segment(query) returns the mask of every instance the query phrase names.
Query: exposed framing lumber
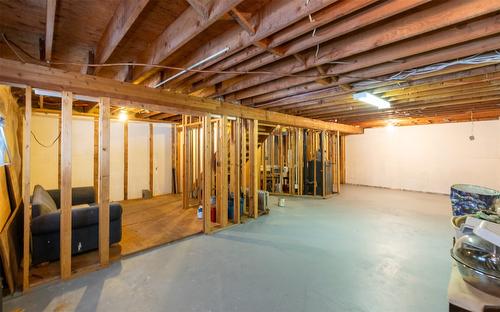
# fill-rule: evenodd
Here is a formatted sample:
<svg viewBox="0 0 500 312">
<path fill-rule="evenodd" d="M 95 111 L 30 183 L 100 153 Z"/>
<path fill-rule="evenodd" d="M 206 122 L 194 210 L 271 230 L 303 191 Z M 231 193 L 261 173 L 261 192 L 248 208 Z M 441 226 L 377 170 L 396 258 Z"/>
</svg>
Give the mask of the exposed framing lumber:
<svg viewBox="0 0 500 312">
<path fill-rule="evenodd" d="M 66 91 L 62 91 L 61 134 L 61 176 L 60 221 L 60 270 L 62 279 L 67 279 L 71 277 L 72 233 L 72 217 L 71 213 L 72 201 L 72 118 L 73 93 Z"/>
<path fill-rule="evenodd" d="M 249 20 L 250 16 L 240 11 L 235 8 L 233 8 L 227 13 L 250 35 L 255 35 L 256 29 L 255 31 L 255 27 Z"/>
<path fill-rule="evenodd" d="M 236 53 L 258 41 L 264 39 L 278 31 L 331 4 L 337 0 L 321 0 L 298 3 L 288 0 L 278 0 L 270 2 L 251 18 L 250 23 L 255 26 L 256 32 L 252 35 L 237 26 L 205 44 L 189 57 L 187 57 L 184 63 L 180 64 L 181 67 L 186 67 L 210 55 L 212 55 L 228 47 L 229 51 L 224 55 L 227 57 Z M 198 68 L 202 69 L 206 68 L 224 59 L 219 58 L 216 60 L 208 62 Z M 176 83 L 193 75 L 194 73 L 190 72 L 175 80 Z M 172 86 L 173 82 L 167 85 Z M 260 53 L 258 49 L 254 51 Z"/>
<path fill-rule="evenodd" d="M 153 196 L 154 192 L 154 128 L 152 123 L 149 123 L 149 188 Z"/>
<path fill-rule="evenodd" d="M 109 228 L 110 214 L 109 210 L 110 196 L 110 98 L 100 98 L 99 101 L 99 184 L 98 188 L 99 208 L 99 253 L 100 265 L 104 267 L 109 266 Z"/>
<path fill-rule="evenodd" d="M 258 128 L 258 120 L 248 120 L 249 128 L 249 160 L 250 174 L 249 197 L 249 216 L 256 218 L 258 217 L 258 193 L 259 169 L 257 165 L 258 160 L 257 158 Z"/>
<path fill-rule="evenodd" d="M 195 9 L 191 7 L 187 9 L 171 24 L 166 28 L 150 46 L 137 57 L 136 62 L 150 64 L 160 64 L 177 50 L 220 18 L 224 14 L 243 0 L 224 0 L 222 1 L 215 1 L 210 12 L 210 16 L 206 19 L 199 16 Z M 158 69 L 147 67 L 138 67 L 133 69 L 133 79 L 135 83 L 139 83 L 143 81 Z M 193 64 L 213 53 L 204 56 L 189 64 L 188 66 Z"/>
<path fill-rule="evenodd" d="M 413 37 L 471 19 L 500 10 L 500 3 L 485 2 L 477 0 L 458 2 L 446 2 L 417 12 L 348 37 L 323 45 L 318 57 L 314 51 L 310 52 L 306 55 L 307 68 L 295 59 L 289 58 L 286 62 L 282 62 L 265 67 L 265 70 L 272 71 L 296 73 L 312 67 L 334 61 L 399 41 Z M 273 80 L 269 75 L 253 75 L 244 79 L 238 79 L 236 83 L 229 81 L 224 82 L 217 95 L 231 93 Z"/>
<path fill-rule="evenodd" d="M 208 19 L 210 14 L 210 12 L 212 5 L 213 5 L 212 0 L 186 0 L 190 5 L 198 14 L 198 15 L 204 19 Z"/>
<path fill-rule="evenodd" d="M 241 128 L 240 134 L 241 140 L 240 144 L 241 148 L 241 160 L 240 167 L 241 177 L 240 181 L 241 187 L 240 191 L 244 194 L 244 212 L 248 204 L 248 200 L 249 194 L 247 194 L 247 138 L 247 134 L 246 127 L 247 121 L 243 119 L 239 119 L 240 121 Z"/>
<path fill-rule="evenodd" d="M 185 209 L 189 208 L 189 197 L 190 187 L 189 174 L 191 167 L 191 159 L 189 153 L 189 147 L 191 143 L 189 139 L 189 128 L 187 127 L 188 121 L 188 116 L 184 115 L 182 117 L 182 135 L 183 139 L 182 150 L 182 172 L 183 170 L 182 177 L 182 198 L 183 208 Z"/>
<path fill-rule="evenodd" d="M 278 124 L 332 131 L 338 130 L 344 133 L 363 133 L 362 129 L 358 127 L 316 120 L 257 109 L 234 104 L 169 92 L 164 90 L 152 89 L 141 86 L 116 81 L 109 79 L 78 74 L 31 64 L 25 64 L 0 58 L 0 66 L 2 70 L 0 74 L 0 81 L 10 83 L 18 83 L 40 88 L 56 90 L 66 90 L 92 96 L 103 96 L 118 99 L 123 106 L 134 107 L 167 113 L 172 112 L 187 111 L 199 115 L 209 113 L 254 119 L 272 124 Z"/>
<path fill-rule="evenodd" d="M 23 130 L 22 168 L 22 190 L 24 219 L 23 226 L 23 238 L 22 281 L 22 286 L 23 292 L 29 291 L 30 249 L 30 241 L 31 233 L 30 229 L 31 225 L 31 213 L 30 194 L 31 190 L 30 181 L 31 141 L 32 90 L 31 86 L 27 86 L 25 92 L 25 120 Z"/>
<path fill-rule="evenodd" d="M 56 7 L 57 0 L 47 0 L 46 26 L 45 41 L 45 61 L 51 61 L 52 57 L 54 32 L 55 21 Z"/>
<path fill-rule="evenodd" d="M 267 54 L 263 54 L 231 69 L 243 71 L 249 71 L 276 61 L 286 56 L 294 55 L 314 46 L 356 30 L 371 24 L 390 17 L 430 1 L 428 0 L 406 0 L 404 1 L 397 1 L 385 2 L 370 8 L 348 19 L 324 26 L 314 32 L 314 36 L 309 36 L 301 37 L 297 40 L 293 40 L 281 47 L 274 45 L 268 48 L 284 51 L 283 53 L 271 55 Z M 225 75 L 216 75 L 192 90 L 192 91 L 226 80 L 223 84 L 222 89 L 218 94 L 223 94 L 227 83 L 231 84 L 233 81 L 226 81 L 230 78 L 236 77 L 237 75 Z M 337 3 L 338 8 L 334 16 L 338 18 L 355 10 L 358 7 L 352 7 L 357 3 L 350 1 L 345 2 L 353 2 L 351 4 L 343 2 Z M 313 23 L 309 23 L 308 28 L 311 30 L 316 29 Z M 291 28 L 299 28 L 297 25 Z M 324 24 L 327 21 L 322 20 Z"/>
<path fill-rule="evenodd" d="M 212 179 L 211 175 L 212 167 L 212 129 L 211 118 L 210 114 L 202 117 L 203 129 L 203 146 L 204 144 L 203 153 L 203 223 L 204 233 L 210 233 L 211 229 L 211 201 Z"/>
<path fill-rule="evenodd" d="M 124 132 L 124 189 L 124 200 L 128 200 L 128 121 L 123 122 Z"/>
<path fill-rule="evenodd" d="M 223 117 L 219 120 L 218 137 L 217 163 L 218 169 L 217 174 L 217 184 L 218 188 L 217 197 L 221 197 L 217 201 L 221 205 L 219 210 L 220 214 L 220 226 L 223 227 L 227 226 L 228 220 L 228 141 L 227 116 L 221 116 Z"/>
<path fill-rule="evenodd" d="M 96 51 L 96 58 L 97 63 L 106 63 L 121 41 L 125 36 L 146 6 L 150 0 L 122 0 L 118 6 L 106 27 L 98 43 Z"/>
</svg>

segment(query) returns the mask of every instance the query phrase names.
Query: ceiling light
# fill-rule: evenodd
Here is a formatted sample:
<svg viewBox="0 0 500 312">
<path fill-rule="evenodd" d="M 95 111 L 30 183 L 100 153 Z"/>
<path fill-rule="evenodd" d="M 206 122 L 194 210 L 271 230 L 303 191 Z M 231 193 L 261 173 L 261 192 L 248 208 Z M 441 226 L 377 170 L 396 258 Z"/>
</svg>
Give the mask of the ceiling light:
<svg viewBox="0 0 500 312">
<path fill-rule="evenodd" d="M 121 110 L 118 116 L 119 120 L 123 122 L 127 121 L 128 119 L 128 115 L 126 111 L 127 110 Z"/>
<path fill-rule="evenodd" d="M 386 108 L 390 108 L 391 106 L 389 102 L 384 100 L 383 99 L 372 94 L 367 92 L 361 92 L 357 93 L 354 93 L 353 96 L 354 99 L 361 101 L 368 104 L 373 105 L 380 109 Z"/>
</svg>

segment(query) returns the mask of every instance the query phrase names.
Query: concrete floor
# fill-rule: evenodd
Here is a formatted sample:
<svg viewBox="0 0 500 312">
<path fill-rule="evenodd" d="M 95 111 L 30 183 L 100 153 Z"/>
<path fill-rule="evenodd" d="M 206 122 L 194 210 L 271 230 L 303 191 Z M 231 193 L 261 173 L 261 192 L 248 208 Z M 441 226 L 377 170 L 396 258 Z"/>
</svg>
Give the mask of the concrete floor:
<svg viewBox="0 0 500 312">
<path fill-rule="evenodd" d="M 277 198 L 272 198 L 271 215 L 209 236 L 201 235 L 128 258 L 106 269 L 69 281 L 36 288 L 26 295 L 5 301 L 5 311 L 20 308 L 31 311 L 265 311 L 447 311 L 447 288 L 451 264 L 449 253 L 452 233 L 449 223 L 451 209 L 447 196 L 352 186 L 344 186 L 341 195 L 326 200 L 286 198 L 286 208 L 276 207 Z"/>
</svg>

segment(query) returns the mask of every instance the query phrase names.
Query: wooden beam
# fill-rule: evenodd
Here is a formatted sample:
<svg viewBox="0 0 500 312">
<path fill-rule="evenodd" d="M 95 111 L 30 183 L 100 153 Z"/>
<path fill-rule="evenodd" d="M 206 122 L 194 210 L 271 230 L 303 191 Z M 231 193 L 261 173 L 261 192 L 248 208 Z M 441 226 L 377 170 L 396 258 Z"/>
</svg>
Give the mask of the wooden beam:
<svg viewBox="0 0 500 312">
<path fill-rule="evenodd" d="M 101 266 L 105 267 L 109 265 L 109 250 L 110 218 L 109 206 L 110 198 L 110 98 L 100 98 L 99 101 L 99 181 L 98 191 L 99 195 L 99 255 Z"/>
<path fill-rule="evenodd" d="M 68 279 L 71 277 L 72 235 L 72 214 L 71 210 L 72 206 L 72 116 L 73 94 L 67 91 L 62 91 L 62 98 L 61 133 L 61 172 L 60 225 L 60 270 L 62 279 Z"/>
<path fill-rule="evenodd" d="M 22 272 L 22 286 L 23 292 L 28 291 L 30 286 L 29 281 L 30 262 L 31 216 L 30 194 L 31 192 L 30 179 L 31 143 L 31 121 L 32 99 L 32 88 L 27 85 L 25 92 L 25 120 L 23 128 L 22 168 L 22 189 L 24 221 L 23 224 L 23 249 Z"/>
<path fill-rule="evenodd" d="M 231 69 L 243 71 L 249 71 L 274 62 L 284 57 L 293 55 L 317 46 L 335 38 L 340 37 L 354 31 L 409 10 L 419 5 L 429 2 L 429 0 L 409 0 L 405 1 L 395 1 L 383 2 L 378 5 L 369 8 L 353 16 L 325 26 L 314 32 L 314 36 L 302 36 L 295 40 L 292 40 L 280 47 L 274 46 L 275 49 L 284 51 L 283 55 L 275 55 L 263 54 Z M 205 80 L 204 84 L 200 85 L 195 89 L 223 81 L 222 86 L 217 95 L 229 93 L 228 90 L 233 90 L 232 86 L 238 84 L 240 79 L 235 75 L 219 74 Z M 309 63 L 316 58 L 316 50 L 306 54 L 307 58 L 306 62 Z M 354 10 L 350 5 L 345 5 L 340 9 L 348 12 Z M 293 59 L 289 63 L 295 63 Z M 311 66 L 306 65 L 306 69 Z M 286 70 L 278 72 L 288 72 Z M 271 78 L 268 74 L 266 78 Z M 323 52 L 324 48 L 320 47 Z"/>
<path fill-rule="evenodd" d="M 198 14 L 201 18 L 205 19 L 205 20 L 209 18 L 210 14 L 211 7 L 213 6 L 213 1 L 211 0 L 186 0 L 190 5 Z"/>
<path fill-rule="evenodd" d="M 232 8 L 228 13 L 241 27 L 243 29 L 250 35 L 255 35 L 256 30 L 254 25 L 250 21 L 251 15 L 244 13 L 240 11 L 235 8 Z"/>
<path fill-rule="evenodd" d="M 241 119 L 238 117 L 234 123 L 234 133 L 233 135 L 235 139 L 235 146 L 234 150 L 235 156 L 235 174 L 234 179 L 236 186 L 235 185 L 234 204 L 235 209 L 234 213 L 235 219 L 235 223 L 239 224 L 241 219 L 241 213 L 240 215 L 241 207 L 241 191 L 240 187 L 241 183 L 241 163 L 246 161 L 245 159 L 241 159 L 241 155 L 239 153 L 241 149 Z"/>
<path fill-rule="evenodd" d="M 149 188 L 151 192 L 152 196 L 154 193 L 154 128 L 152 123 L 149 123 Z"/>
<path fill-rule="evenodd" d="M 475 18 L 479 16 L 494 12 L 500 9 L 500 3 L 485 2 L 480 0 L 472 0 L 460 2 L 445 2 L 431 7 L 369 29 L 365 31 L 321 46 L 319 55 L 314 51 L 309 52 L 306 56 L 307 67 L 293 58 L 262 68 L 268 71 L 295 73 L 302 71 L 314 66 L 336 61 L 344 58 L 416 36 Z M 234 81 L 224 81 L 217 95 L 222 95 L 231 93 L 273 80 L 271 75 L 253 75 Z M 443 18 L 443 12 L 446 12 L 446 18 Z"/>
<path fill-rule="evenodd" d="M 210 14 L 209 18 L 205 19 L 199 16 L 195 9 L 191 7 L 187 9 L 159 35 L 155 41 L 134 60 L 138 63 L 155 64 L 160 64 L 176 51 L 215 22 L 224 14 L 243 0 L 224 0 L 222 1 L 215 1 Z M 143 81 L 153 73 L 157 71 L 157 68 L 143 67 L 134 68 L 133 78 L 135 83 L 139 83 Z M 215 53 L 207 54 L 186 66 L 187 67 Z"/>
<path fill-rule="evenodd" d="M 278 124 L 332 131 L 338 130 L 344 133 L 363 133 L 362 129 L 358 127 L 316 120 L 246 107 L 245 106 L 185 95 L 163 90 L 147 88 L 142 86 L 120 82 L 105 78 L 83 75 L 76 73 L 68 73 L 67 71 L 30 64 L 25 64 L 15 61 L 0 59 L 0 81 L 10 83 L 17 83 L 30 85 L 34 87 L 52 90 L 66 90 L 90 96 L 103 96 L 118 99 L 121 106 L 134 107 L 166 113 L 171 112 L 188 111 L 196 115 L 202 115 L 209 113 L 254 119 L 272 124 Z"/>
<path fill-rule="evenodd" d="M 257 157 L 258 131 L 258 120 L 249 120 L 249 161 L 250 173 L 249 198 L 249 216 L 256 218 L 258 217 L 258 189 L 259 169 L 257 165 L 258 160 Z"/>
<path fill-rule="evenodd" d="M 51 61 L 52 57 L 53 46 L 54 28 L 55 24 L 56 4 L 57 0 L 47 0 L 46 26 L 45 43 L 45 60 L 47 61 Z"/>
<path fill-rule="evenodd" d="M 117 47 L 122 40 L 148 4 L 150 0 L 122 0 L 119 4 L 110 20 L 109 21 L 97 45 L 96 53 L 96 57 L 95 59 L 98 64 L 106 63 Z"/>
<path fill-rule="evenodd" d="M 287 0 L 275 0 L 268 3 L 255 14 L 253 16 L 249 22 L 255 25 L 256 32 L 253 36 L 237 26 L 227 31 L 200 47 L 191 55 L 185 58 L 184 62 L 178 65 L 181 67 L 186 67 L 220 51 L 227 47 L 229 50 L 223 57 L 228 57 L 251 45 L 255 42 L 266 38 L 280 30 L 337 1 L 338 0 L 321 0 L 306 2 L 298 2 Z M 203 69 L 220 61 L 224 58 L 218 58 L 199 66 L 199 69 Z M 195 73 L 190 72 L 185 74 L 176 81 L 188 78 Z M 260 49 L 255 51 L 260 53 Z M 173 82 L 167 86 L 172 86 Z"/>
<path fill-rule="evenodd" d="M 123 122 L 124 132 L 124 200 L 128 200 L 128 121 Z"/>
<path fill-rule="evenodd" d="M 210 233 L 211 229 L 211 201 L 212 179 L 211 175 L 212 171 L 212 131 L 211 116 L 207 115 L 202 117 L 203 129 L 203 146 L 204 144 L 203 153 L 203 219 L 203 227 L 205 233 Z"/>
<path fill-rule="evenodd" d="M 182 149 L 182 183 L 183 181 L 182 188 L 182 198 L 183 208 L 185 209 L 189 208 L 189 193 L 190 189 L 189 184 L 189 175 L 191 163 L 189 152 L 189 146 L 191 143 L 189 139 L 189 129 L 187 126 L 188 121 L 187 120 L 188 116 L 184 115 L 182 117 L 182 136 L 183 140 Z"/>
<path fill-rule="evenodd" d="M 228 220 L 228 147 L 227 120 L 227 116 L 222 116 L 219 122 L 219 128 L 218 147 L 219 147 L 217 152 L 218 156 L 218 160 L 217 165 L 219 167 L 217 179 L 217 185 L 220 186 L 220 192 L 217 193 L 218 198 L 220 195 L 220 223 L 221 227 L 227 226 Z"/>
</svg>

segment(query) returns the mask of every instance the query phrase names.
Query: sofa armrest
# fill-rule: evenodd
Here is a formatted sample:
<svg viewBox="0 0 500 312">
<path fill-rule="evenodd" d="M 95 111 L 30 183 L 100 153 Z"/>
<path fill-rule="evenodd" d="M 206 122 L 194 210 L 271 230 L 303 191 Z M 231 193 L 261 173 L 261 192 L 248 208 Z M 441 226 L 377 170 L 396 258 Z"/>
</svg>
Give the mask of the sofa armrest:
<svg viewBox="0 0 500 312">
<path fill-rule="evenodd" d="M 48 233 L 58 232 L 60 228 L 60 211 L 54 212 L 33 218 L 31 225 L 31 231 L 33 235 L 47 234 Z"/>
</svg>

